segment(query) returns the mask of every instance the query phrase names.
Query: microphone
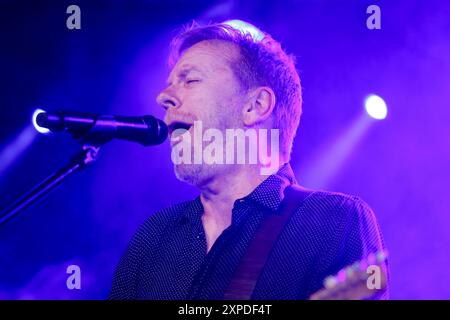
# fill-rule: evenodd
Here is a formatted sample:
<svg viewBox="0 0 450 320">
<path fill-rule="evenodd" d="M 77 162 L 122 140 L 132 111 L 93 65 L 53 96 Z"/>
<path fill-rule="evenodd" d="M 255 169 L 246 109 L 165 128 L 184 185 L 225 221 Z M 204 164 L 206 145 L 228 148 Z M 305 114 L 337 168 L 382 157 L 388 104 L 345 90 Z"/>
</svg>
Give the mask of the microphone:
<svg viewBox="0 0 450 320">
<path fill-rule="evenodd" d="M 98 146 L 113 139 L 120 139 L 139 143 L 145 146 L 158 145 L 165 141 L 168 135 L 168 129 L 166 124 L 161 120 L 149 115 L 138 117 L 119 116 L 103 115 L 87 113 L 66 111 L 61 111 L 53 113 L 43 112 L 37 114 L 36 118 L 36 122 L 38 126 L 48 129 L 53 132 L 69 132 L 76 139 L 82 139 L 84 143 L 94 144 Z"/>
</svg>

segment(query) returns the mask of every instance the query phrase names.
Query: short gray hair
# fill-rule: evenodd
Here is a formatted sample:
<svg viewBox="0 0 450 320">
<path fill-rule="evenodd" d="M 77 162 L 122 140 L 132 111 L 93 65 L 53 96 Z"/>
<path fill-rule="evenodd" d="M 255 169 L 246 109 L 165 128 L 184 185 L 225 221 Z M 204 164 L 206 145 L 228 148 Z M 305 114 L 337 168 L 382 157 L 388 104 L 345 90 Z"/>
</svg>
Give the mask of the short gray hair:
<svg viewBox="0 0 450 320">
<path fill-rule="evenodd" d="M 186 27 L 172 39 L 169 64 L 172 68 L 185 50 L 202 41 L 211 40 L 221 40 L 235 44 L 240 48 L 240 59 L 231 65 L 231 67 L 244 89 L 248 90 L 259 86 L 268 86 L 274 91 L 276 98 L 276 104 L 273 111 L 274 127 L 280 130 L 280 152 L 289 159 L 293 141 L 299 124 L 302 111 L 302 99 L 300 78 L 295 67 L 295 57 L 286 53 L 278 42 L 269 35 L 264 33 L 262 40 L 255 40 L 249 33 L 243 32 L 224 23 L 218 23 L 201 26 L 194 22 L 192 25 Z"/>
</svg>

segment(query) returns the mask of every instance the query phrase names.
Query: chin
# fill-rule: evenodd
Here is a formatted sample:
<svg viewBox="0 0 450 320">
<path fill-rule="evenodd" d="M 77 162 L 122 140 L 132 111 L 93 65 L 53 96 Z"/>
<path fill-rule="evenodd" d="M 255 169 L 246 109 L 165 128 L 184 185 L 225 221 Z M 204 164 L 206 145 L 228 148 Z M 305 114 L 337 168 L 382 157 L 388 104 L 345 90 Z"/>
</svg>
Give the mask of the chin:
<svg viewBox="0 0 450 320">
<path fill-rule="evenodd" d="M 206 172 L 204 172 L 209 170 L 202 165 L 186 164 L 180 164 L 174 166 L 175 174 L 178 180 L 185 182 L 192 185 L 197 186 L 203 184 L 206 179 L 207 181 Z"/>
<path fill-rule="evenodd" d="M 211 181 L 216 177 L 227 174 L 226 169 L 226 165 L 197 164 L 196 164 L 179 164 L 174 166 L 176 176 L 179 180 L 198 187 L 201 187 L 207 184 Z"/>
</svg>

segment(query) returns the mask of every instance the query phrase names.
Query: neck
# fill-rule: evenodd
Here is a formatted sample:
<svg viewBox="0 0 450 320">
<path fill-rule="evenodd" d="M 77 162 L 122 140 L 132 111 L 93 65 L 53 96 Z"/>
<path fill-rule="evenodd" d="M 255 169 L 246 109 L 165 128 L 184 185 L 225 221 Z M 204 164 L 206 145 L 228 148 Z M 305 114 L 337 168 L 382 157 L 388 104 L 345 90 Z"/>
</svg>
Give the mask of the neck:
<svg viewBox="0 0 450 320">
<path fill-rule="evenodd" d="M 268 177 L 259 174 L 258 169 L 242 166 L 243 167 L 228 174 L 223 174 L 211 180 L 207 185 L 202 187 L 200 197 L 205 211 L 204 214 L 208 216 L 215 216 L 217 220 L 231 220 L 231 210 L 235 201 L 240 198 L 244 197 L 250 193 Z"/>
<path fill-rule="evenodd" d="M 231 212 L 235 201 L 248 195 L 269 176 L 260 175 L 260 168 L 257 166 L 243 165 L 237 167 L 231 172 L 219 175 L 213 179 L 206 185 L 201 187 L 201 193 L 200 197 L 204 210 L 204 218 L 216 221 L 216 223 L 220 224 L 226 228 L 231 224 L 232 212 Z"/>
<path fill-rule="evenodd" d="M 205 186 L 201 188 L 201 193 L 200 197 L 204 210 L 202 217 L 202 222 L 205 233 L 208 252 L 222 232 L 230 226 L 232 221 L 232 211 L 233 205 L 236 200 L 245 196 L 252 192 L 266 177 L 255 173 L 253 170 L 244 167 L 229 173 L 224 173 L 212 180 Z"/>
<path fill-rule="evenodd" d="M 260 168 L 257 166 L 244 165 L 235 167 L 235 169 L 229 172 L 219 174 L 202 187 L 200 187 L 201 193 L 200 197 L 204 210 L 202 217 L 202 222 L 205 233 L 208 253 L 214 243 L 221 233 L 231 225 L 232 221 L 232 210 L 235 201 L 248 195 L 269 176 L 260 175 Z"/>
</svg>

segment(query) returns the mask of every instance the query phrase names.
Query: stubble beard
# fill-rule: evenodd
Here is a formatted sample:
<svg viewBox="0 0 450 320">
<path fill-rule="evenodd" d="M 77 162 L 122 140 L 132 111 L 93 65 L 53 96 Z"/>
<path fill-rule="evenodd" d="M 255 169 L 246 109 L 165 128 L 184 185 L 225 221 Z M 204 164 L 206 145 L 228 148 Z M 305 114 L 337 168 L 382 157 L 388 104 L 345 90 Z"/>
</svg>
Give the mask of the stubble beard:
<svg viewBox="0 0 450 320">
<path fill-rule="evenodd" d="M 181 181 L 197 187 L 201 187 L 207 184 L 216 177 L 221 175 L 228 174 L 232 171 L 232 165 L 220 164 L 208 164 L 203 162 L 199 164 L 192 163 L 188 164 L 183 163 L 174 165 L 175 176 Z M 203 130 L 210 128 L 215 128 L 221 130 L 224 135 L 226 129 L 235 127 L 230 119 L 226 120 L 221 117 L 220 113 L 215 118 L 215 120 L 208 119 L 207 123 L 203 122 Z M 208 142 L 203 142 L 203 151 Z M 194 150 L 192 150 L 192 159 L 194 159 Z M 223 106 L 218 110 L 225 110 Z M 191 143 L 191 147 L 193 148 L 193 143 Z"/>
</svg>

